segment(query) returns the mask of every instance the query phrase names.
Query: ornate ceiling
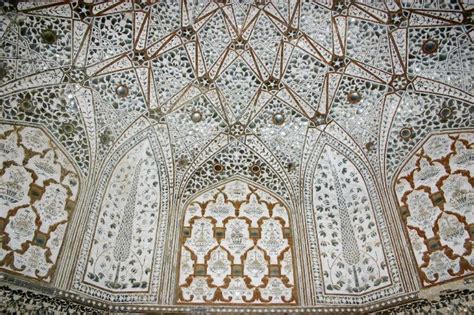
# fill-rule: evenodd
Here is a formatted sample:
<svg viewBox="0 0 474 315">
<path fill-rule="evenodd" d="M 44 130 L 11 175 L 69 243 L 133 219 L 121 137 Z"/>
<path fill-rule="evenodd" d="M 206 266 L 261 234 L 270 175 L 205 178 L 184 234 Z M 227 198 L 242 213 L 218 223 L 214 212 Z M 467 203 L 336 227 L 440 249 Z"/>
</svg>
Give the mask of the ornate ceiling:
<svg viewBox="0 0 474 315">
<path fill-rule="evenodd" d="M 158 1 L 1 2 L 0 31 L 0 279 L 6 284 L 0 288 L 1 310 L 12 313 L 48 308 L 56 311 L 107 312 L 142 311 L 195 312 L 374 312 L 398 306 L 396 310 L 441 308 L 454 301 L 454 311 L 468 311 L 474 292 L 468 289 L 443 295 L 441 305 L 422 298 L 427 291 L 473 286 L 474 263 L 474 2 L 459 0 L 313 0 L 238 1 L 168 0 Z"/>
</svg>

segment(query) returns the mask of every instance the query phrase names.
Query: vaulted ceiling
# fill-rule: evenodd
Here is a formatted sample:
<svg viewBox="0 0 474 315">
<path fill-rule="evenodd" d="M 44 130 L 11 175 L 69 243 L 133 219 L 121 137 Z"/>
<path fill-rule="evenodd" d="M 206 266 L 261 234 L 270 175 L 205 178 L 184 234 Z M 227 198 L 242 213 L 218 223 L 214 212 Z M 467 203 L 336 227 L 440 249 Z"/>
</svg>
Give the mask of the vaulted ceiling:
<svg viewBox="0 0 474 315">
<path fill-rule="evenodd" d="M 332 0 L 128 1 L 1 2 L 0 24 L 0 276 L 5 285 L 0 288 L 0 295 L 8 312 L 38 309 L 101 312 L 105 311 L 296 312 L 373 312 L 393 308 L 436 307 L 432 302 L 419 302 L 425 292 L 451 287 L 470 287 L 474 270 L 474 4 L 468 1 Z M 467 311 L 474 292 L 470 289 L 449 294 Z"/>
</svg>

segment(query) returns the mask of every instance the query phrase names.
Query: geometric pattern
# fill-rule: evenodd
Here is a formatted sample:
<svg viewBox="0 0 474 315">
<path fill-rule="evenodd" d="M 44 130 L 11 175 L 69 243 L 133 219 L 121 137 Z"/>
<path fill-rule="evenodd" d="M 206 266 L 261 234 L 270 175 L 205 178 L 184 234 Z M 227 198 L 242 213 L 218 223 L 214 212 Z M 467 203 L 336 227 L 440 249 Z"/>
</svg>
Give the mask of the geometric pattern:
<svg viewBox="0 0 474 315">
<path fill-rule="evenodd" d="M 275 304 L 295 302 L 294 277 L 291 241 L 291 233 L 287 209 L 281 202 L 270 194 L 239 180 L 234 180 L 204 193 L 191 201 L 185 213 L 181 251 L 178 302 L 191 303 L 213 302 L 218 303 L 268 303 Z"/>
<path fill-rule="evenodd" d="M 431 286 L 446 281 L 455 279 L 474 272 L 473 236 L 474 232 L 474 180 L 472 176 L 474 172 L 474 133 L 467 132 L 431 135 L 408 161 L 398 176 L 397 183 L 395 188 L 399 202 L 400 209 L 419 269 L 420 276 L 423 286 Z"/>
<path fill-rule="evenodd" d="M 472 276 L 472 137 L 474 105 L 474 6 L 469 1 L 279 0 L 210 0 L 140 1 L 122 0 L 111 2 L 77 1 L 35 2 L 0 1 L 0 230 L 1 234 L 0 279 L 43 293 L 25 298 L 6 289 L 0 293 L 13 298 L 18 311 L 44 303 L 72 304 L 70 310 L 80 309 L 74 302 L 109 312 L 181 311 L 225 313 L 230 310 L 272 312 L 370 312 L 414 298 L 424 289 L 440 290 L 447 280 L 457 285 Z M 15 299 L 33 303 L 24 307 Z M 55 300 L 44 295 L 62 295 Z"/>
<path fill-rule="evenodd" d="M 68 223 L 76 204 L 79 187 L 79 180 L 77 172 L 69 160 L 60 149 L 43 130 L 36 128 L 0 124 L 0 179 L 0 229 L 2 240 L 0 251 L 0 268 L 11 272 L 18 273 L 39 280 L 50 282 L 54 273 Z"/>
</svg>

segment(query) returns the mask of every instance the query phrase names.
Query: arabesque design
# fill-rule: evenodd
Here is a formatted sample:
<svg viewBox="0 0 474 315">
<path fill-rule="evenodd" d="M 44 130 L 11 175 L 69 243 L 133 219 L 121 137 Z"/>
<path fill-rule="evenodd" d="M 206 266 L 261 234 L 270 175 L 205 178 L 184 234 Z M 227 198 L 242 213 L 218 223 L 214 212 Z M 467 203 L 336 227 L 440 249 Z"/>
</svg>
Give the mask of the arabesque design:
<svg viewBox="0 0 474 315">
<path fill-rule="evenodd" d="M 296 300 L 292 252 L 292 239 L 287 207 L 277 197 L 239 179 L 235 179 L 202 194 L 193 199 L 186 208 L 183 229 L 179 272 L 179 284 L 178 303 L 275 304 L 294 304 Z"/>
</svg>

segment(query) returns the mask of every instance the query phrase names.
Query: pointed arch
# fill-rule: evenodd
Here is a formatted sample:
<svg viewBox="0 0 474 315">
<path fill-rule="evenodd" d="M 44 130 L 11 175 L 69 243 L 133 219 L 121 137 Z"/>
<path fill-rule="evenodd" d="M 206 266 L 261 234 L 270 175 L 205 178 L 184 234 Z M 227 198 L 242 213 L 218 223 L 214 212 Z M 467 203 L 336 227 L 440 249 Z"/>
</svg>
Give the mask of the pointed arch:
<svg viewBox="0 0 474 315">
<path fill-rule="evenodd" d="M 74 281 L 74 288 L 83 293 L 113 302 L 155 301 L 157 297 L 163 255 L 163 245 L 168 218 L 169 196 L 169 181 L 159 142 L 153 130 L 150 128 L 126 142 L 114 153 L 102 171 L 101 179 L 97 185 L 94 199 L 90 203 L 90 216 L 80 254 Z"/>
<path fill-rule="evenodd" d="M 234 141 L 229 144 L 208 158 L 200 165 L 196 167 L 192 173 L 183 181 L 183 185 L 179 194 L 181 204 L 186 203 L 190 197 L 209 187 L 227 179 L 233 176 L 238 175 L 263 186 L 276 193 L 288 203 L 292 202 L 292 197 L 291 185 L 287 178 L 283 176 L 284 172 L 282 168 L 274 169 L 278 163 L 270 163 L 263 158 L 248 146 L 240 141 Z"/>
<path fill-rule="evenodd" d="M 177 303 L 196 303 L 263 304 L 296 304 L 296 298 L 292 250 L 293 244 L 288 205 L 280 197 L 262 186 L 240 176 L 236 176 L 201 191 L 186 203 L 180 238 L 180 252 Z"/>
<path fill-rule="evenodd" d="M 358 304 L 364 303 L 393 295 L 401 289 L 398 267 L 390 241 L 383 212 L 385 211 L 373 174 L 359 156 L 347 146 L 326 133 L 322 133 L 310 157 L 304 178 L 304 202 L 310 261 L 310 274 L 313 290 L 317 293 L 313 303 Z"/>
</svg>

